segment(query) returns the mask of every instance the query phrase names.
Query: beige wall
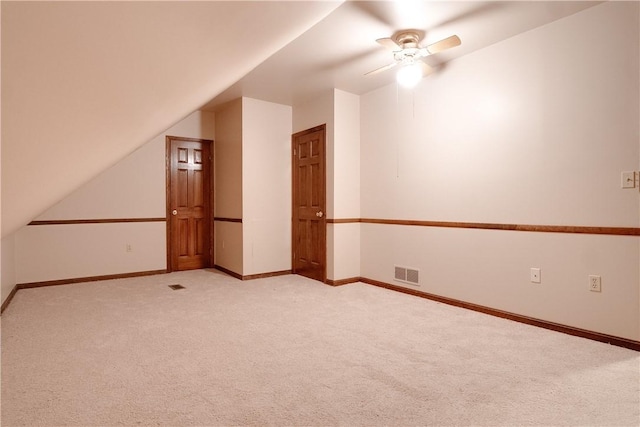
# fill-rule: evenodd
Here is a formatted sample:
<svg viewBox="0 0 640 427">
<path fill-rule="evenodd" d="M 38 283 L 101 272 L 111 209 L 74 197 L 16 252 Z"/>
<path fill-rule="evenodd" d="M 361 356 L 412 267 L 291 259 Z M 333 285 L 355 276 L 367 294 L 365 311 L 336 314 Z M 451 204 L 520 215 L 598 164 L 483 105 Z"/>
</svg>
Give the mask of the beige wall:
<svg viewBox="0 0 640 427">
<path fill-rule="evenodd" d="M 0 254 L 0 278 L 1 282 L 0 291 L 0 301 L 4 302 L 17 282 L 16 283 L 15 262 L 15 239 L 13 234 L 1 239 Z"/>
<path fill-rule="evenodd" d="M 220 110 L 216 111 L 215 168 L 215 217 L 242 219 L 242 142 L 243 134 L 242 99 L 238 99 L 225 104 Z"/>
<path fill-rule="evenodd" d="M 237 99 L 226 104 L 216 112 L 216 138 L 214 146 L 215 150 L 214 158 L 215 166 L 214 192 L 215 196 L 214 209 L 216 217 L 236 219 L 242 219 L 242 201 L 243 197 L 242 188 L 242 137 L 243 123 L 242 99 Z M 215 264 L 242 275 L 243 267 L 243 224 L 220 221 L 215 221 Z"/>
<path fill-rule="evenodd" d="M 327 261 L 328 267 L 328 279 L 334 280 L 353 279 L 361 276 L 361 224 L 357 223 L 348 223 L 344 224 L 328 224 L 327 229 L 327 243 L 331 250 L 332 255 Z"/>
<path fill-rule="evenodd" d="M 166 222 L 142 223 L 51 225 L 26 226 L 16 231 L 15 248 L 16 281 L 22 283 L 166 269 Z M 166 216 L 165 207 L 166 198 L 165 171 L 166 135 L 214 139 L 214 113 L 195 112 L 155 138 L 39 216 L 37 220 L 111 219 L 124 218 L 162 218 Z M 127 245 L 131 246 L 131 252 L 126 252 Z"/>
<path fill-rule="evenodd" d="M 215 250 L 216 264 L 241 275 L 251 275 L 291 269 L 291 176 L 290 145 L 292 116 L 291 107 L 249 98 L 240 98 L 224 105 L 216 113 L 216 177 L 215 182 L 216 204 L 216 217 L 242 219 L 242 224 L 216 220 Z"/>
<path fill-rule="evenodd" d="M 215 264 L 221 267 L 241 275 L 243 271 L 243 224 L 230 222 L 216 221 L 214 233 L 215 233 L 214 241 L 215 251 Z"/>
<path fill-rule="evenodd" d="M 161 270 L 166 269 L 166 224 L 162 222 L 151 222 L 147 223 L 126 223 L 37 226 L 26 226 L 18 231 L 15 250 L 18 270 L 18 283 L 26 283 L 53 280 Z M 131 252 L 126 251 L 126 244 L 131 245 Z"/>
<path fill-rule="evenodd" d="M 334 93 L 334 140 L 332 153 L 333 187 L 333 200 L 334 204 L 333 213 L 333 218 L 359 218 L 360 212 L 360 96 L 336 89 Z"/>
<path fill-rule="evenodd" d="M 362 178 L 362 217 L 378 218 L 533 224 L 636 227 L 640 226 L 639 191 L 620 189 L 620 172 L 638 169 L 640 157 L 639 136 L 639 34 L 637 2 L 608 2 L 494 45 L 454 61 L 441 72 L 423 80 L 413 91 L 396 91 L 395 84 L 361 96 Z M 394 264 L 421 269 L 419 290 L 559 323 L 636 340 L 640 339 L 640 237 L 629 237 L 432 228 L 362 224 L 362 276 L 400 285 L 393 280 Z M 591 274 L 602 275 L 602 293 L 588 292 L 587 277 Z M 529 283 L 531 267 L 542 268 L 541 284 Z"/>
<path fill-rule="evenodd" d="M 243 142 L 242 177 L 243 195 L 243 241 L 244 249 L 243 274 L 248 275 L 287 270 L 291 270 L 291 155 L 292 107 L 248 98 L 243 98 Z"/>
<path fill-rule="evenodd" d="M 352 218 L 360 218 L 360 151 L 360 97 L 356 95 L 340 90 L 334 90 L 334 138 L 332 162 L 333 178 L 333 217 L 337 219 Z M 332 248 L 333 256 L 328 268 L 328 277 L 333 280 L 348 279 L 360 276 L 360 223 L 348 223 L 346 224 L 328 224 L 328 240 Z"/>
</svg>

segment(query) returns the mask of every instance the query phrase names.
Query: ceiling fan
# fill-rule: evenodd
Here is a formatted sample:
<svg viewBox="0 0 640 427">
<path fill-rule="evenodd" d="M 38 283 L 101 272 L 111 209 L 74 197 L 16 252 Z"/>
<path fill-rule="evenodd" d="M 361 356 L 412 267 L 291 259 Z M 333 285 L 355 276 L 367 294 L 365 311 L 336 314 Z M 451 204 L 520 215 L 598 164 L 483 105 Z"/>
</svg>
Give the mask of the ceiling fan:
<svg viewBox="0 0 640 427">
<path fill-rule="evenodd" d="M 391 63 L 366 73 L 365 75 L 371 75 L 379 73 L 395 67 L 399 65 L 403 66 L 398 73 L 398 77 L 399 81 L 403 79 L 402 74 L 409 74 L 407 81 L 408 85 L 417 83 L 420 78 L 432 71 L 431 67 L 421 60 L 427 56 L 461 45 L 461 40 L 457 35 L 453 35 L 424 47 L 420 47 L 420 33 L 416 30 L 404 30 L 397 33 L 391 38 L 383 38 L 375 40 L 381 45 L 393 51 L 394 62 Z"/>
</svg>

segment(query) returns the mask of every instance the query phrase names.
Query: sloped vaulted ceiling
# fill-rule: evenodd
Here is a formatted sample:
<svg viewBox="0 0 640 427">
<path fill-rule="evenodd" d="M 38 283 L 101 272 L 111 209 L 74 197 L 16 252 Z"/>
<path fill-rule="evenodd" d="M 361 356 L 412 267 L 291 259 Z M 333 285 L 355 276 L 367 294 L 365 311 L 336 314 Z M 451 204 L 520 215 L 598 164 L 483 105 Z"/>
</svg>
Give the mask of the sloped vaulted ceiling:
<svg viewBox="0 0 640 427">
<path fill-rule="evenodd" d="M 88 180 L 210 100 L 267 58 L 334 10 L 342 2 L 310 1 L 112 2 L 1 2 L 2 161 L 2 237 L 8 235 Z"/>
</svg>

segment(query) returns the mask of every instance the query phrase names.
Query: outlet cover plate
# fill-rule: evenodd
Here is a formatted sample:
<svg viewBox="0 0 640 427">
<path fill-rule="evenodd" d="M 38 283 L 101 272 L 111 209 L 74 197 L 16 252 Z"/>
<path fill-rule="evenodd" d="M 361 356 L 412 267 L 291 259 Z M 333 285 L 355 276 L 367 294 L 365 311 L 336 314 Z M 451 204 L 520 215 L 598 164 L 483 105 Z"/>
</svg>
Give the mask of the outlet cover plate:
<svg viewBox="0 0 640 427">
<path fill-rule="evenodd" d="M 601 276 L 595 275 L 589 275 L 589 290 L 593 292 L 601 292 Z"/>
</svg>

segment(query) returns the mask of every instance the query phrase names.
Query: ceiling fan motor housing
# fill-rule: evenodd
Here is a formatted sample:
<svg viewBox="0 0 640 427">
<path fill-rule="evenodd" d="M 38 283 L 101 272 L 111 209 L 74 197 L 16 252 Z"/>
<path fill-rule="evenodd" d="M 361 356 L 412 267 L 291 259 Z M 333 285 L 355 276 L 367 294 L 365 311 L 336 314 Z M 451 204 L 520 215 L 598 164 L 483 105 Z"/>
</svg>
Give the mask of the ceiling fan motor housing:
<svg viewBox="0 0 640 427">
<path fill-rule="evenodd" d="M 426 56 L 424 49 L 419 46 L 420 37 L 418 33 L 413 31 L 407 31 L 398 34 L 395 38 L 396 43 L 398 44 L 401 50 L 394 52 L 394 60 L 404 65 L 412 64 L 419 58 Z"/>
<path fill-rule="evenodd" d="M 419 44 L 420 38 L 418 33 L 413 31 L 403 32 L 398 34 L 395 38 L 396 43 L 403 49 L 418 49 L 420 48 Z"/>
</svg>

